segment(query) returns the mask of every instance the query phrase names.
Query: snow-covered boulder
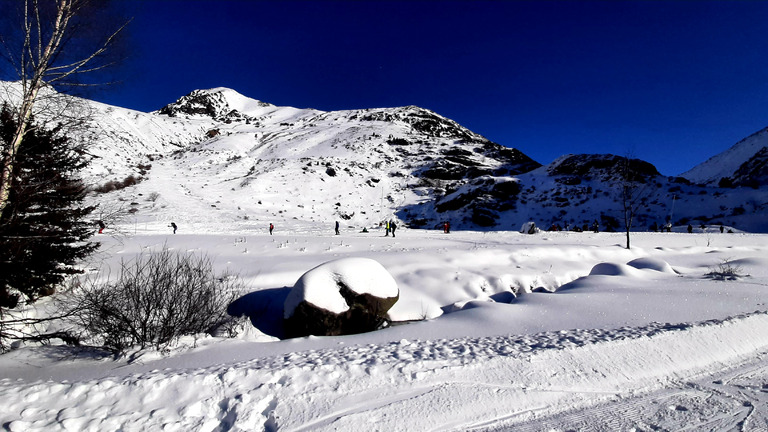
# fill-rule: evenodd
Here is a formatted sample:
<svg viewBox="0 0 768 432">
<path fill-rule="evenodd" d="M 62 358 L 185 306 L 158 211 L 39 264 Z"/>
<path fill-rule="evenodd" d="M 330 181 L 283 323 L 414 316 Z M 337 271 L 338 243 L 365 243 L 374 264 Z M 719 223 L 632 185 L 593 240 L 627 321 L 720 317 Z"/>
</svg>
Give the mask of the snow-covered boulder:
<svg viewBox="0 0 768 432">
<path fill-rule="evenodd" d="M 287 337 L 298 337 L 310 335 L 337 335 L 361 333 L 376 330 L 388 321 L 387 312 L 398 300 L 399 292 L 396 282 L 386 269 L 376 261 L 366 258 L 345 258 L 325 263 L 307 272 L 299 278 L 286 299 L 284 306 L 285 333 Z"/>
</svg>

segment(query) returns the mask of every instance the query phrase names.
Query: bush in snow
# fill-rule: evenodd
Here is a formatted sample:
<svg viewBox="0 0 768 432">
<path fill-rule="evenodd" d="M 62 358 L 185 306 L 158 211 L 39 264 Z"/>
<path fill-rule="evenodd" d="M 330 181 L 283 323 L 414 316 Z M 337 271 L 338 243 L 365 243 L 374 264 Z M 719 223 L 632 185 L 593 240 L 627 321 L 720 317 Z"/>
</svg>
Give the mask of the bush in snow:
<svg viewBox="0 0 768 432">
<path fill-rule="evenodd" d="M 336 335 L 362 333 L 375 330 L 388 323 L 387 311 L 398 301 L 399 291 L 395 281 L 386 269 L 374 260 L 366 258 L 345 258 L 323 264 L 309 271 L 300 277 L 286 299 L 284 307 L 285 333 L 287 337 L 297 337 L 311 335 Z"/>
<path fill-rule="evenodd" d="M 164 348 L 181 336 L 212 332 L 231 320 L 226 311 L 228 306 L 242 290 L 235 277 L 214 275 L 209 257 L 179 253 L 163 248 L 160 252 L 140 255 L 134 262 L 123 262 L 120 276 L 116 282 L 107 281 L 103 284 L 89 283 L 76 298 L 77 309 L 76 319 L 94 339 L 101 340 L 104 347 L 118 353 L 132 346 Z"/>
<path fill-rule="evenodd" d="M 730 259 L 724 259 L 723 261 L 715 266 L 709 268 L 710 271 L 704 276 L 717 280 L 737 280 L 745 276 L 743 273 L 743 269 L 740 265 L 736 264 Z"/>
</svg>

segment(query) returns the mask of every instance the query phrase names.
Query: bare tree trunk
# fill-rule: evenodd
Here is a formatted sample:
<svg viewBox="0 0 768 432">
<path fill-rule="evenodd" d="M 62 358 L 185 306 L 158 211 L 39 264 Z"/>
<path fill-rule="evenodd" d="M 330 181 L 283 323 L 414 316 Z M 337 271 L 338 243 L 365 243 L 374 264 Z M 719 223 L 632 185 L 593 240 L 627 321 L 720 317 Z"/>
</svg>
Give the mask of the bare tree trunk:
<svg viewBox="0 0 768 432">
<path fill-rule="evenodd" d="M 72 19 L 78 15 L 91 0 L 56 0 L 55 10 L 50 23 L 44 22 L 39 0 L 24 0 L 24 5 L 22 22 L 23 40 L 21 46 L 11 47 L 5 39 L 0 40 L 3 46 L 10 54 L 21 79 L 22 85 L 22 101 L 17 113 L 18 125 L 13 137 L 2 157 L 2 170 L 0 174 L 0 215 L 7 205 L 13 180 L 13 170 L 17 153 L 22 144 L 41 89 L 45 85 L 63 81 L 75 74 L 92 72 L 103 68 L 107 65 L 92 65 L 93 61 L 107 50 L 115 38 L 125 27 L 127 23 L 104 39 L 92 53 L 77 60 L 62 64 L 56 62 L 65 46 L 65 40 L 70 39 L 75 30 L 71 25 Z M 50 34 L 46 31 L 50 24 Z"/>
<path fill-rule="evenodd" d="M 633 160 L 628 154 L 622 161 L 620 185 L 620 197 L 623 213 L 625 232 L 626 230 L 626 249 L 631 249 L 631 229 L 633 225 L 634 219 L 638 212 L 640 207 L 644 205 L 649 191 L 648 187 L 640 176 L 641 174 L 632 168 Z"/>
<path fill-rule="evenodd" d="M 42 26 L 39 7 L 37 0 L 24 3 L 24 42 L 20 59 L 20 71 L 22 75 L 22 103 L 18 113 L 18 124 L 12 141 L 3 158 L 2 176 L 0 186 L 0 215 L 6 206 L 13 180 L 13 168 L 17 152 L 21 145 L 36 100 L 43 82 L 43 77 L 51 62 L 52 54 L 58 50 L 69 21 L 71 4 L 70 0 L 60 0 L 57 6 L 57 12 L 54 22 L 53 31 L 44 49 L 41 49 L 43 42 L 40 38 L 42 34 Z M 37 46 L 33 46 L 33 32 L 36 28 L 38 33 Z M 27 72 L 30 68 L 32 73 L 31 79 L 27 81 Z"/>
<path fill-rule="evenodd" d="M 630 240 L 630 233 L 632 225 L 633 213 L 631 198 L 631 188 L 628 177 L 628 168 L 627 166 L 623 181 L 622 188 L 622 201 L 624 216 L 624 224 L 626 231 L 626 249 L 631 249 Z M 624 162 L 628 165 L 628 161 Z"/>
<path fill-rule="evenodd" d="M 630 229 L 631 228 L 627 227 L 626 232 L 626 249 L 631 249 L 630 242 Z"/>
<path fill-rule="evenodd" d="M 39 87 L 25 95 L 18 117 L 19 121 L 12 141 L 9 146 L 6 153 L 3 157 L 2 175 L 0 175 L 0 215 L 5 208 L 8 201 L 10 192 L 13 182 L 13 175 L 15 159 L 22 142 L 27 129 L 28 122 L 31 117 L 33 105 L 39 91 Z"/>
</svg>

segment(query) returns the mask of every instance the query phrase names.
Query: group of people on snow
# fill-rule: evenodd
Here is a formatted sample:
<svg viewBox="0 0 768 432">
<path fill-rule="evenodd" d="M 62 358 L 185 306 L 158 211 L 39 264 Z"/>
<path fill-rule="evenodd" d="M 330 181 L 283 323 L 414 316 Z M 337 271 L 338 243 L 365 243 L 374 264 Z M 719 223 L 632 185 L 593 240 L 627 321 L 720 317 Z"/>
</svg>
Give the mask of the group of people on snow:
<svg viewBox="0 0 768 432">
<path fill-rule="evenodd" d="M 97 220 L 96 223 L 98 227 L 98 234 L 103 234 L 105 229 L 106 229 L 106 225 L 104 221 L 102 220 Z M 167 227 L 172 228 L 173 232 L 173 234 L 176 234 L 178 227 L 175 223 L 176 222 L 171 222 Z"/>
<path fill-rule="evenodd" d="M 389 220 L 384 222 L 385 226 L 385 236 L 389 236 L 389 235 L 391 231 L 392 237 L 395 237 L 395 230 L 397 229 L 397 225 L 393 220 Z"/>
<path fill-rule="evenodd" d="M 599 230 L 599 223 L 596 219 L 591 225 L 585 222 L 582 226 L 576 225 L 572 226 L 568 223 L 563 227 L 557 223 L 553 223 L 547 231 L 567 231 L 582 232 L 590 230 L 598 234 Z M 385 236 L 391 235 L 395 238 L 395 233 L 398 226 L 394 220 L 389 220 L 379 223 L 379 227 L 385 228 Z M 672 224 L 668 222 L 663 225 L 657 224 L 655 221 L 649 228 L 650 231 L 657 232 L 672 232 Z M 98 234 L 103 234 L 107 224 L 102 220 L 97 220 L 98 230 Z M 451 226 L 449 221 L 445 221 L 441 223 L 444 233 L 450 233 Z M 340 222 L 335 220 L 335 234 L 340 236 Z M 175 222 L 171 222 L 167 227 L 172 228 L 174 234 L 176 234 L 178 227 Z M 270 223 L 268 229 L 270 235 L 272 235 L 275 227 L 273 223 Z M 687 224 L 687 232 L 692 233 L 694 228 L 692 224 Z M 721 223 L 719 229 L 721 233 L 725 233 L 725 228 Z M 702 224 L 700 229 L 705 230 L 707 225 Z M 368 233 L 367 228 L 363 228 L 362 233 Z M 728 233 L 734 232 L 729 229 Z"/>
</svg>

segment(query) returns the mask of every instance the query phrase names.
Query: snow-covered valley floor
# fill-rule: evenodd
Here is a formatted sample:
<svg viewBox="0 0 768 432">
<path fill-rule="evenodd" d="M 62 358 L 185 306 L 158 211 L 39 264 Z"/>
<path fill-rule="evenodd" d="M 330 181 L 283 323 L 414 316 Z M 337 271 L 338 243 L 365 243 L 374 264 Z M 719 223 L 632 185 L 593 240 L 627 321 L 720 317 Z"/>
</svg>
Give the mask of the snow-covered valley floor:
<svg viewBox="0 0 768 432">
<path fill-rule="evenodd" d="M 683 233 L 635 233 L 631 250 L 623 249 L 623 234 L 480 232 L 443 232 L 402 229 L 395 239 L 374 228 L 365 234 L 345 227 L 340 236 L 331 235 L 333 228 L 282 221 L 271 237 L 264 226 L 245 221 L 235 226 L 180 226 L 179 233 L 172 236 L 166 222 L 138 222 L 121 228 L 130 236 L 100 236 L 104 269 L 117 269 L 120 260 L 163 247 L 209 254 L 218 270 L 236 271 L 249 288 L 239 299 L 256 327 L 234 339 L 202 338 L 183 341 L 169 353 L 137 352 L 117 360 L 96 350 L 63 346 L 24 346 L 0 357 L 0 428 L 12 431 L 51 430 L 305 431 L 584 430 L 768 430 L 768 236 L 755 234 Z M 350 256 L 374 258 L 392 274 L 400 288 L 400 299 L 390 313 L 394 320 L 409 322 L 373 333 L 340 337 L 314 337 L 280 341 L 272 337 L 288 290 L 304 272 L 326 261 Z M 717 280 L 705 275 L 725 263 L 742 276 L 732 280 Z"/>
</svg>

